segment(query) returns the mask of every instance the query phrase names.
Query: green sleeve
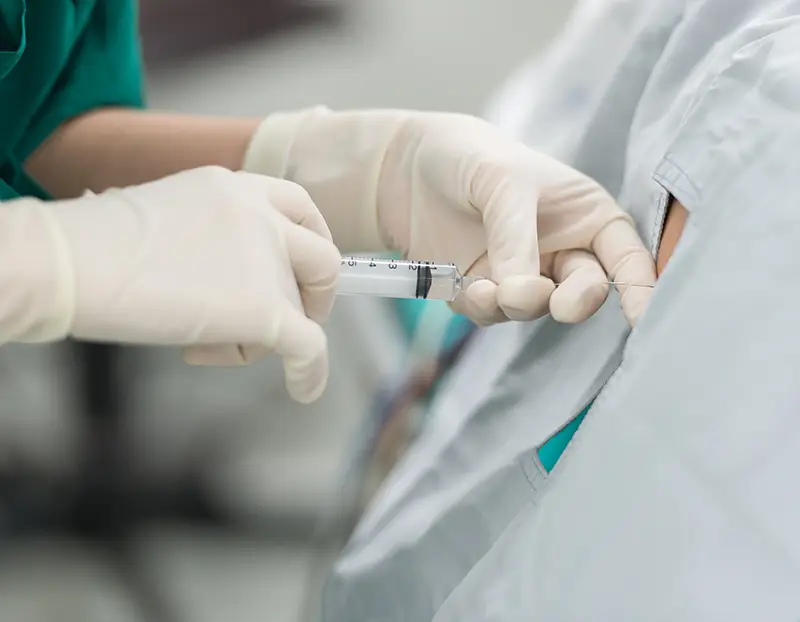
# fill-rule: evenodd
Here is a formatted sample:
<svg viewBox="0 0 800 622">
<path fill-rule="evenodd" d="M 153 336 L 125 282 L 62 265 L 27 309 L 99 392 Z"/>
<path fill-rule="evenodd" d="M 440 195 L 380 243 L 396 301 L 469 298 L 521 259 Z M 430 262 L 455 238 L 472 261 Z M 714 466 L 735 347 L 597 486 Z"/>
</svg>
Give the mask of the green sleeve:
<svg viewBox="0 0 800 622">
<path fill-rule="evenodd" d="M 0 202 L 10 200 L 16 198 L 18 195 L 17 191 L 10 187 L 4 180 L 0 179 Z"/>
<path fill-rule="evenodd" d="M 18 157 L 23 162 L 61 123 L 94 109 L 111 106 L 140 108 L 144 105 L 142 68 L 138 31 L 138 12 L 135 0 L 85 0 L 74 4 L 74 12 L 64 20 L 63 28 L 77 30 L 73 45 L 63 68 L 44 102 L 38 109 L 16 151 Z M 34 15 L 35 11 L 48 11 L 48 1 L 28 4 L 29 19 L 48 19 L 44 14 Z"/>
</svg>

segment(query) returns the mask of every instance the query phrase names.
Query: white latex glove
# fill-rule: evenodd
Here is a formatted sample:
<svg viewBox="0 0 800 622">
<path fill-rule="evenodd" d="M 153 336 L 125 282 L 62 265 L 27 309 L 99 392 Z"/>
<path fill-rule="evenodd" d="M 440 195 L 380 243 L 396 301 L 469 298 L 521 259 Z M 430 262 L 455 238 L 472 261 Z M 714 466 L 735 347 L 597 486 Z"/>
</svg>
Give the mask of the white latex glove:
<svg viewBox="0 0 800 622">
<path fill-rule="evenodd" d="M 327 340 L 319 323 L 328 318 L 341 259 L 322 217 L 305 191 L 290 182 L 216 168 L 201 168 L 144 185 L 63 202 L 47 203 L 28 198 L 3 203 L 0 215 L 0 342 L 56 340 L 70 335 L 82 340 L 142 344 L 194 346 L 186 349 L 187 361 L 199 363 L 246 363 L 272 350 L 283 355 L 287 389 L 294 398 L 305 403 L 319 396 L 327 382 Z"/>
<path fill-rule="evenodd" d="M 549 312 L 560 322 L 580 322 L 595 312 L 608 296 L 607 279 L 646 286 L 656 283 L 655 264 L 628 217 L 596 182 L 567 166 L 507 138 L 484 121 L 465 115 L 395 111 L 332 112 L 322 107 L 297 112 L 273 114 L 264 121 L 253 138 L 244 163 L 244 169 L 296 181 L 308 191 L 327 221 L 339 249 L 360 252 L 399 251 L 411 259 L 455 263 L 462 273 L 491 277 L 472 285 L 454 306 L 481 325 L 507 320 L 530 320 Z M 646 307 L 651 289 L 620 287 L 624 314 L 633 325 Z"/>
</svg>

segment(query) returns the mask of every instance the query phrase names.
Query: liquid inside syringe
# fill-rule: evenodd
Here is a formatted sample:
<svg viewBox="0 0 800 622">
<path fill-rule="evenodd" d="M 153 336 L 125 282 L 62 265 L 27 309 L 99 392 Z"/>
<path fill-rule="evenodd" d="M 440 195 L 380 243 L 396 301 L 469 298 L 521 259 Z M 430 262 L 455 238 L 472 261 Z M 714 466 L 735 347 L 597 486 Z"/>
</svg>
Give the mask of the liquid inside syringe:
<svg viewBox="0 0 800 622">
<path fill-rule="evenodd" d="M 421 261 L 367 258 L 361 257 L 342 257 L 337 294 L 342 295 L 354 295 L 391 298 L 440 300 L 452 302 L 473 283 L 483 277 L 463 276 L 454 264 L 444 264 Z M 618 284 L 610 281 L 613 286 Z"/>
<path fill-rule="evenodd" d="M 414 298 L 435 300 L 454 301 L 460 293 L 478 279 L 462 276 L 454 264 L 441 264 L 417 261 L 355 257 L 342 257 L 337 293 L 341 295 L 357 295 L 392 298 Z"/>
</svg>

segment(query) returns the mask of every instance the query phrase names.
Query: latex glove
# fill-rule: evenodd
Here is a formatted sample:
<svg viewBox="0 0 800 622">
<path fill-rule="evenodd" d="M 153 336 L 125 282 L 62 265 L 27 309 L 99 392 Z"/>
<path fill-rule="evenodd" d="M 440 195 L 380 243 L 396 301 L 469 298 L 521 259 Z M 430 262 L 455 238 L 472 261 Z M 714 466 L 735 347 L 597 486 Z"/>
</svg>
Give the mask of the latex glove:
<svg viewBox="0 0 800 622">
<path fill-rule="evenodd" d="M 306 187 L 323 214 L 340 249 L 359 252 L 400 251 L 407 258 L 456 264 L 462 273 L 491 277 L 470 287 L 455 306 L 481 325 L 512 319 L 529 320 L 550 312 L 556 320 L 575 323 L 586 319 L 600 307 L 608 295 L 607 279 L 647 286 L 655 283 L 655 265 L 629 218 L 599 184 L 567 166 L 507 138 L 484 121 L 465 115 L 395 111 L 332 112 L 322 107 L 267 117 L 253 138 L 243 166 L 247 170 L 287 178 Z M 652 292 L 649 288 L 621 288 L 623 312 L 632 325 L 642 313 Z"/>
<path fill-rule="evenodd" d="M 187 346 L 187 360 L 203 363 L 245 363 L 273 350 L 283 356 L 287 389 L 294 398 L 305 403 L 319 396 L 325 385 L 328 371 L 326 338 L 319 324 L 327 318 L 333 302 L 340 257 L 322 217 L 304 190 L 290 182 L 215 168 L 201 168 L 144 185 L 63 202 L 47 203 L 32 199 L 9 201 L 0 208 L 0 289 L 0 341 L 49 341 L 69 336 L 90 341 Z"/>
</svg>

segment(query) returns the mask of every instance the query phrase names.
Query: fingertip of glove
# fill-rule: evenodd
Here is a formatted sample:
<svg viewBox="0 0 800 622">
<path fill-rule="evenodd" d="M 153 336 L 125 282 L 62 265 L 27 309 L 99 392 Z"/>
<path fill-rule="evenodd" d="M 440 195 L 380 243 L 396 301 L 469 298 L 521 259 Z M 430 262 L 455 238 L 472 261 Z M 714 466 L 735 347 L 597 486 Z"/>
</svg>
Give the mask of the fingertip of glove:
<svg viewBox="0 0 800 622">
<path fill-rule="evenodd" d="M 289 391 L 290 395 L 295 402 L 304 405 L 309 405 L 317 401 L 322 395 L 326 389 L 326 385 L 322 384 L 312 390 L 302 390 L 293 392 Z"/>
<path fill-rule="evenodd" d="M 328 376 L 328 365 L 327 354 L 320 357 L 304 363 L 285 363 L 285 384 L 288 392 L 292 399 L 301 404 L 310 404 L 319 399 L 326 389 Z"/>
<path fill-rule="evenodd" d="M 623 297 L 622 304 L 622 310 L 629 324 L 633 329 L 646 311 L 652 295 L 652 290 L 639 292 L 635 297 Z"/>
<path fill-rule="evenodd" d="M 329 372 L 329 366 L 327 344 L 327 338 L 323 330 L 319 325 L 309 322 L 306 326 L 305 347 L 294 355 L 284 355 L 284 365 L 285 385 L 290 396 L 296 401 L 303 404 L 308 404 L 317 400 L 322 394 L 326 388 Z"/>
<path fill-rule="evenodd" d="M 528 321 L 537 319 L 547 314 L 550 296 L 555 288 L 553 281 L 548 278 L 537 275 L 520 275 L 506 278 L 498 285 L 497 299 L 498 303 L 508 318 L 514 321 Z"/>
<path fill-rule="evenodd" d="M 457 304 L 452 306 L 479 326 L 484 327 L 505 321 L 508 319 L 497 304 L 497 285 L 489 280 L 481 280 L 471 285 L 466 291 L 463 300 L 459 300 Z"/>
<path fill-rule="evenodd" d="M 607 298 L 609 291 L 608 283 L 598 281 L 585 283 L 580 283 L 576 281 L 573 287 L 568 284 L 558 287 L 551 296 L 550 303 L 550 313 L 555 320 L 562 323 L 572 324 L 584 321 L 590 317 L 600 308 Z"/>
</svg>

